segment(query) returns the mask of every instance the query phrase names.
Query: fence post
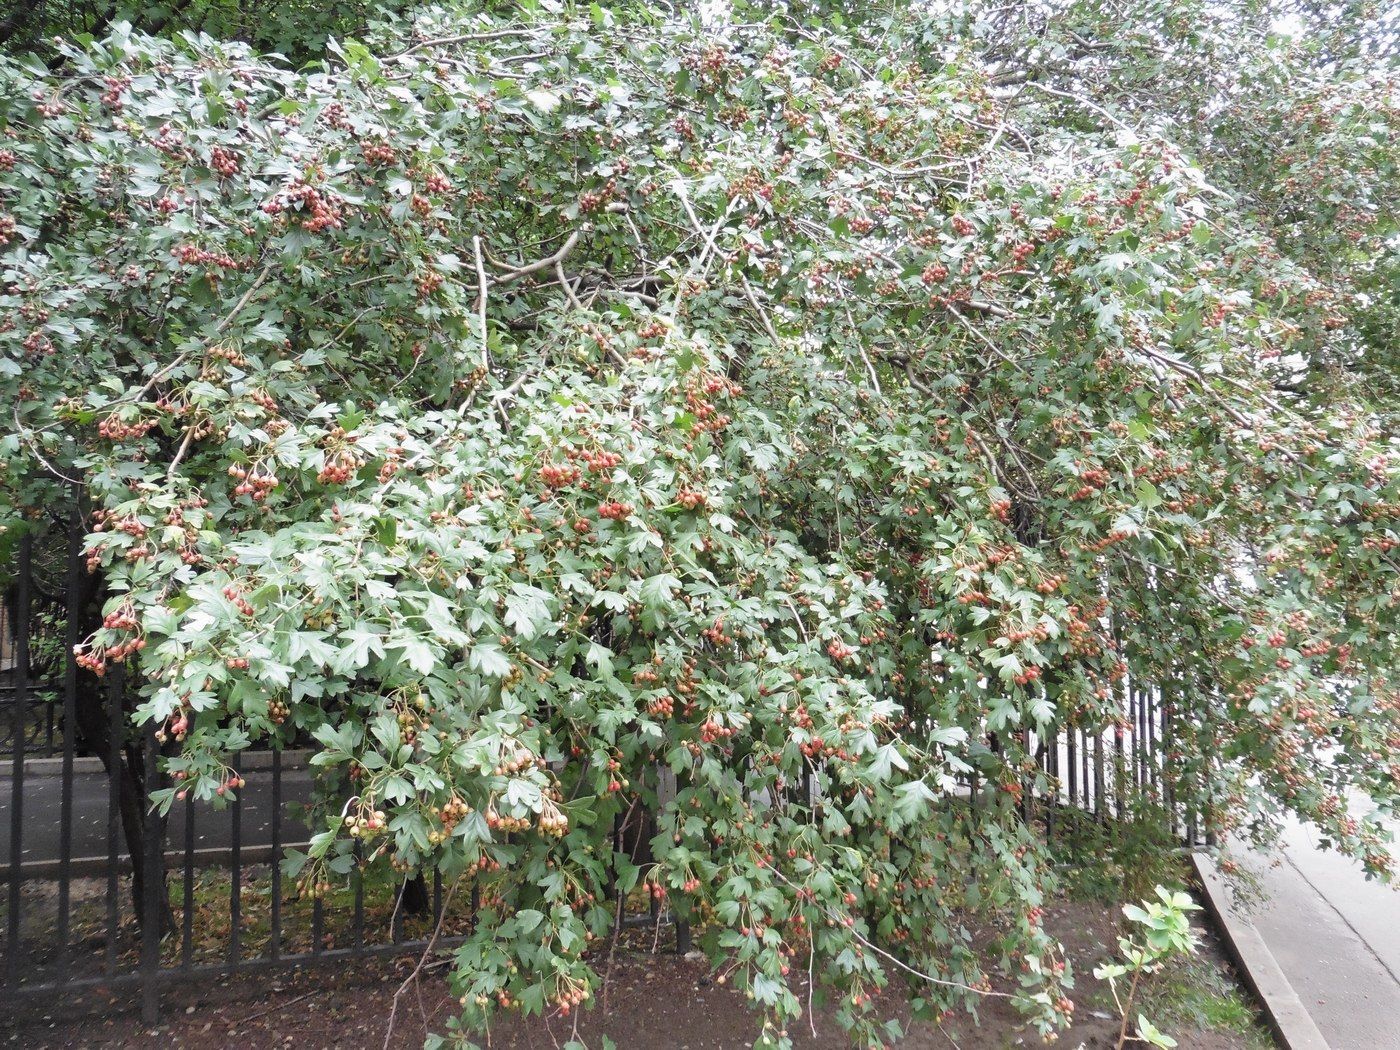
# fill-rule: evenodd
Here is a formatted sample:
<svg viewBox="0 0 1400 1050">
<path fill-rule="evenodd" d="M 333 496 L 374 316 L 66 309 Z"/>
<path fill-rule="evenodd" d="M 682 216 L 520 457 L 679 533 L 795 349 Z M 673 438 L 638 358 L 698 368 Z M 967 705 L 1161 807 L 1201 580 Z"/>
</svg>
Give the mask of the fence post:
<svg viewBox="0 0 1400 1050">
<path fill-rule="evenodd" d="M 106 698 L 108 722 L 108 778 L 106 920 L 107 937 L 106 946 L 106 967 L 109 974 L 116 974 L 119 956 L 118 945 L 120 908 L 119 894 L 121 738 L 123 730 L 122 710 L 124 685 L 123 664 L 113 664 L 106 669 Z"/>
<path fill-rule="evenodd" d="M 81 550 L 83 533 L 80 487 L 74 485 L 71 496 L 73 500 L 67 532 L 67 560 L 64 605 L 66 621 L 65 630 L 63 713 L 62 719 L 63 739 L 60 814 L 60 856 L 57 941 L 64 960 L 68 959 L 70 926 L 70 883 L 73 828 L 73 765 L 76 747 L 76 735 L 78 672 L 76 649 L 80 641 L 80 616 L 79 599 L 83 569 Z"/>
<path fill-rule="evenodd" d="M 142 1018 L 144 1024 L 154 1025 L 159 1022 L 160 943 L 162 939 L 166 901 L 162 899 L 166 889 L 163 868 L 163 833 L 162 822 L 155 806 L 150 803 L 149 792 L 159 784 L 158 753 L 154 723 L 147 723 L 143 733 L 143 785 L 147 796 L 141 800 L 145 825 L 142 897 L 142 937 L 141 960 Z"/>
<path fill-rule="evenodd" d="M 234 800 L 231 807 L 230 824 L 230 889 L 229 896 L 230 918 L 230 937 L 227 956 L 227 962 L 230 967 L 236 967 L 241 957 L 242 891 L 241 851 L 242 847 L 242 804 L 244 793 L 242 787 L 234 787 L 233 792 Z M 233 776 L 241 778 L 241 751 L 235 751 L 231 757 L 230 766 Z"/>
<path fill-rule="evenodd" d="M 16 602 L 15 645 L 16 673 L 13 718 L 10 847 L 6 976 L 6 984 L 12 985 L 18 982 L 19 965 L 21 913 L 23 812 L 25 737 L 29 665 L 30 589 L 32 565 L 32 534 L 26 531 L 20 540 Z"/>
</svg>

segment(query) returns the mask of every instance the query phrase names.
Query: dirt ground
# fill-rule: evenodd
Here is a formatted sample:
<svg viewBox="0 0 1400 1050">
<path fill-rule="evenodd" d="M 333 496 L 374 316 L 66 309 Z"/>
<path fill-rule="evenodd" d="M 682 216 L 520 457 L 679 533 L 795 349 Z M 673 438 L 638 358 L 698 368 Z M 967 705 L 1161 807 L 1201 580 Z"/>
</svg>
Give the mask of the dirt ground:
<svg viewBox="0 0 1400 1050">
<path fill-rule="evenodd" d="M 133 1004 L 128 999 L 90 994 L 71 1004 L 53 1004 L 20 1017 L 0 1018 L 0 1045 L 31 1047 L 238 1047 L 242 1050 L 281 1048 L 376 1048 L 384 1046 L 394 994 L 417 960 L 380 960 L 264 975 L 247 975 L 170 990 L 163 998 L 163 1023 L 155 1029 L 142 1026 Z M 582 1013 L 575 1037 L 596 1048 L 606 1033 L 620 1050 L 728 1050 L 750 1046 L 759 1030 L 740 993 L 714 983 L 706 961 L 638 950 L 617 956 L 607 1008 Z M 1046 927 L 1062 939 L 1078 974 L 1076 1024 L 1056 1041 L 1059 1048 L 1101 1050 L 1115 1046 L 1118 1024 L 1105 1008 L 1107 996 L 1090 971 L 1116 944 L 1115 912 L 1099 904 L 1062 902 L 1048 910 Z M 991 999 L 977 1023 L 964 1017 L 941 1028 L 916 1023 L 900 1046 L 915 1050 L 1003 1050 L 1044 1045 L 1003 1000 Z M 389 1047 L 420 1047 L 427 1032 L 440 1031 L 455 1005 L 439 972 L 426 974 L 399 1002 Z M 1202 1027 L 1179 1018 L 1162 1026 L 1185 1048 L 1196 1050 L 1254 1050 L 1271 1045 L 1255 1026 Z M 556 1018 L 553 1023 L 514 1021 L 477 1040 L 498 1050 L 553 1050 L 571 1038 L 571 1025 Z M 850 1046 L 829 1014 L 820 1011 L 793 1029 L 795 1043 L 806 1050 L 836 1050 Z M 1195 973 L 1205 972 L 1212 987 L 1230 987 L 1234 982 L 1209 931 L 1203 931 L 1203 948 Z M 887 1005 L 895 1015 L 908 1014 L 893 994 Z"/>
</svg>

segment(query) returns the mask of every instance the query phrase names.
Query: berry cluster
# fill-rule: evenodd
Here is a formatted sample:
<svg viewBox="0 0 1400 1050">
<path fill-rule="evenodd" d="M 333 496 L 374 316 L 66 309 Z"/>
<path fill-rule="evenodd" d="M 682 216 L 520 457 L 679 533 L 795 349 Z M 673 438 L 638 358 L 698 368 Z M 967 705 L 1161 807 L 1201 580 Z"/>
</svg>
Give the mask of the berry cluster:
<svg viewBox="0 0 1400 1050">
<path fill-rule="evenodd" d="M 1069 497 L 1073 501 L 1080 501 L 1090 498 L 1107 484 L 1110 478 L 1109 471 L 1096 467 L 1083 470 L 1080 475 L 1083 484 Z"/>
<path fill-rule="evenodd" d="M 237 350 L 231 347 L 216 346 L 207 350 L 207 356 L 218 361 L 222 361 L 233 367 L 246 369 L 249 364 L 248 360 Z"/>
<path fill-rule="evenodd" d="M 189 243 L 173 246 L 170 250 L 170 254 L 180 265 L 193 266 L 214 266 L 225 269 L 239 269 L 240 263 L 226 252 L 209 250 Z"/>
<path fill-rule="evenodd" d="M 617 182 L 615 178 L 609 178 L 602 188 L 597 191 L 586 191 L 581 194 L 579 200 L 579 211 L 583 214 L 589 214 L 600 210 L 604 207 L 615 197 L 617 189 Z"/>
<path fill-rule="evenodd" d="M 136 616 L 134 606 L 128 601 L 123 603 L 117 609 L 105 615 L 103 621 L 103 627 L 109 630 L 135 630 L 139 628 L 139 622 Z"/>
<path fill-rule="evenodd" d="M 114 113 L 121 113 L 123 106 L 122 97 L 132 83 L 131 78 L 124 76 L 120 77 L 106 76 L 103 78 L 104 92 L 101 97 L 102 104 L 112 109 Z"/>
<path fill-rule="evenodd" d="M 485 816 L 486 822 L 489 828 L 509 833 L 524 831 L 529 827 L 529 820 L 525 817 L 517 817 L 502 815 L 491 804 L 486 811 Z"/>
<path fill-rule="evenodd" d="M 718 649 L 733 644 L 734 638 L 726 634 L 724 616 L 716 618 L 711 626 L 702 630 L 702 636 Z"/>
<path fill-rule="evenodd" d="M 699 726 L 700 740 L 706 744 L 728 739 L 736 735 L 739 730 L 735 727 L 723 725 L 710 716 Z"/>
<path fill-rule="evenodd" d="M 230 583 L 223 588 L 223 596 L 234 604 L 240 613 L 245 616 L 252 617 L 255 613 L 253 606 L 244 598 L 241 590 L 236 584 Z M 246 668 L 246 659 L 243 664 Z"/>
<path fill-rule="evenodd" d="M 1032 664 L 1014 677 L 1015 684 L 1023 686 L 1037 680 L 1041 677 L 1042 671 L 1041 667 Z"/>
<path fill-rule="evenodd" d="M 415 279 L 418 298 L 422 300 L 426 299 L 434 293 L 444 282 L 443 274 L 431 269 L 427 269 Z"/>
<path fill-rule="evenodd" d="M 357 472 L 360 464 L 355 454 L 347 450 L 342 450 L 326 460 L 318 472 L 317 481 L 323 484 L 342 484 L 348 482 Z"/>
<path fill-rule="evenodd" d="M 326 230 L 338 230 L 344 227 L 344 212 L 341 203 L 328 193 L 312 185 L 299 181 L 293 181 L 289 186 L 262 206 L 264 213 L 274 216 L 280 215 L 290 209 L 302 215 L 301 224 L 308 232 L 317 233 Z"/>
<path fill-rule="evenodd" d="M 855 654 L 855 649 L 847 645 L 839 639 L 835 639 L 828 643 L 826 647 L 826 651 L 831 659 L 839 663 L 848 659 Z"/>
<path fill-rule="evenodd" d="M 654 717 L 663 718 L 671 718 L 674 713 L 674 698 L 668 695 L 664 695 L 650 700 L 647 705 L 647 712 Z"/>
<path fill-rule="evenodd" d="M 357 814 L 347 814 L 344 819 L 344 825 L 348 828 L 351 838 L 371 838 L 386 827 L 386 816 L 383 810 L 371 810 L 364 808 Z"/>
<path fill-rule="evenodd" d="M 345 105 L 337 99 L 326 106 L 321 115 L 328 125 L 337 130 L 348 130 L 350 126 Z"/>
<path fill-rule="evenodd" d="M 216 146 L 211 150 L 210 161 L 210 168 L 221 176 L 227 178 L 237 174 L 240 169 L 237 155 L 224 147 Z"/>
<path fill-rule="evenodd" d="M 453 795 L 442 807 L 434 809 L 434 815 L 440 819 L 448 836 L 459 822 L 467 817 L 472 812 L 471 808 L 462 800 Z"/>
<path fill-rule="evenodd" d="M 98 423 L 98 433 L 104 438 L 111 441 L 120 441 L 143 438 L 152 429 L 157 425 L 157 420 L 142 420 L 130 423 L 124 422 L 114 413 Z"/>
<path fill-rule="evenodd" d="M 618 501 L 608 501 L 599 505 L 598 512 L 600 517 L 619 521 L 623 521 L 633 514 L 634 508 L 632 504 Z"/>
<path fill-rule="evenodd" d="M 235 496 L 249 495 L 255 502 L 263 502 L 270 493 L 281 484 L 275 474 L 256 467 L 252 472 L 238 464 L 228 466 L 228 473 L 230 477 L 237 479 L 238 483 L 233 489 Z"/>
<path fill-rule="evenodd" d="M 538 822 L 539 830 L 545 835 L 561 838 L 569 831 L 569 822 L 567 816 L 549 799 L 543 800 Z"/>
<path fill-rule="evenodd" d="M 397 152 L 393 147 L 383 142 L 369 142 L 361 144 L 361 151 L 366 163 L 373 165 L 391 165 L 397 162 Z"/>
<path fill-rule="evenodd" d="M 1088 553 L 1098 553 L 1117 543 L 1121 542 L 1131 537 L 1132 533 L 1123 529 L 1114 529 L 1101 539 L 1097 541 L 1080 544 L 1080 549 Z"/>
<path fill-rule="evenodd" d="M 178 741 L 183 741 L 186 737 L 189 727 L 189 720 L 186 714 L 182 711 L 171 716 L 164 731 L 164 737 Z M 175 779 L 183 779 L 182 773 L 175 773 Z M 163 743 L 162 735 L 158 733 L 156 738 Z"/>
<path fill-rule="evenodd" d="M 576 466 L 568 465 L 547 464 L 539 468 L 538 474 L 543 482 L 548 486 L 556 489 L 563 488 L 576 482 L 582 474 Z"/>
<path fill-rule="evenodd" d="M 940 262 L 926 266 L 921 275 L 921 282 L 927 287 L 940 283 L 948 277 L 949 271 L 947 267 Z"/>
</svg>

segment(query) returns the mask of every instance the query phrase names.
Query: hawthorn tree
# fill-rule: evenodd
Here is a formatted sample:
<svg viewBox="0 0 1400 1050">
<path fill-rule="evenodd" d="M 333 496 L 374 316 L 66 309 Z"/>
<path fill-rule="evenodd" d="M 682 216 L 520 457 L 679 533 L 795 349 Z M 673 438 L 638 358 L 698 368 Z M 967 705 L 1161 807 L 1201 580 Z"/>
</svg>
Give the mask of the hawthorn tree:
<svg viewBox="0 0 1400 1050">
<path fill-rule="evenodd" d="M 1173 770 L 1221 834 L 1257 832 L 1292 811 L 1379 874 L 1391 864 L 1377 819 L 1352 814 L 1352 791 L 1393 813 L 1400 768 L 1395 616 L 1400 485 L 1385 401 L 1337 362 L 1370 360 L 1385 278 L 1331 242 L 1339 225 L 1297 208 L 1314 242 L 1280 244 L 1287 211 L 1258 191 L 1267 138 L 1253 159 L 1102 96 L 1072 53 L 1016 79 L 971 22 L 918 11 L 864 23 L 594 9 L 580 14 L 530 9 L 510 19 L 438 7 L 334 46 L 322 68 L 297 73 L 238 44 L 131 33 L 64 50 L 59 73 L 29 59 L 0 60 L 0 334 L 7 530 L 15 536 L 80 484 L 92 508 L 85 556 L 107 600 L 80 660 L 95 677 L 121 664 L 140 691 L 135 722 L 159 726 L 173 783 L 152 798 L 227 801 L 243 786 L 229 758 L 254 742 L 314 736 L 325 778 L 315 838 L 288 866 L 311 895 L 364 864 L 476 886 L 481 920 L 455 957 L 463 1042 L 504 1009 L 567 1015 L 592 1002 L 619 894 L 642 887 L 700 926 L 704 951 L 755 1002 L 761 1045 L 787 1045 L 808 974 L 856 1040 L 873 1047 L 898 1033 L 871 1000 L 891 979 L 906 982 L 922 1017 L 1009 995 L 1047 1032 L 1069 1016 L 1070 967 L 1039 921 L 1051 875 L 1021 792 L 1048 789 L 1035 750 L 1066 727 L 1125 727 L 1125 682 L 1169 687 L 1174 714 Z M 1395 79 L 1382 105 L 1347 114 L 1340 136 L 1394 170 Z M 1375 184 L 1300 154 L 1343 209 L 1374 210 Z M 956 785 L 970 773 L 996 788 L 986 806 L 964 805 Z M 642 853 L 613 846 L 646 815 L 655 830 Z M 1303 174 L 1274 186 L 1291 203 Z"/>
<path fill-rule="evenodd" d="M 0 11 L 0 45 L 14 51 L 37 51 L 51 55 L 54 38 L 61 42 L 83 36 L 104 37 L 115 24 L 125 23 L 150 34 L 205 33 L 217 38 L 242 40 L 261 50 L 279 53 L 297 64 L 321 58 L 328 38 L 362 31 L 371 15 L 405 7 L 399 0 L 380 0 L 372 5 L 361 0 L 343 0 L 331 5 L 299 0 L 165 0 L 153 3 L 136 3 L 129 0 L 38 0 L 32 3 L 15 1 Z"/>
</svg>

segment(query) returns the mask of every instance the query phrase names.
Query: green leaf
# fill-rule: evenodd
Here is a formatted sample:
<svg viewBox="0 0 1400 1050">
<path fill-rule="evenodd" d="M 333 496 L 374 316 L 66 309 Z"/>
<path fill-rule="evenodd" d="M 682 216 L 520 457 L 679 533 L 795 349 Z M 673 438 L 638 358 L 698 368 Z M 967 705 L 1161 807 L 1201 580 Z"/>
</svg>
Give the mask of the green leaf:
<svg viewBox="0 0 1400 1050">
<path fill-rule="evenodd" d="M 512 666 L 511 661 L 498 645 L 491 643 L 480 643 L 471 648 L 468 662 L 473 668 L 490 677 L 497 678 L 504 678 L 510 673 Z"/>
<path fill-rule="evenodd" d="M 1136 1023 L 1139 1037 L 1151 1045 L 1169 1050 L 1177 1046 L 1176 1040 L 1158 1030 L 1143 1014 L 1138 1013 Z"/>
</svg>

